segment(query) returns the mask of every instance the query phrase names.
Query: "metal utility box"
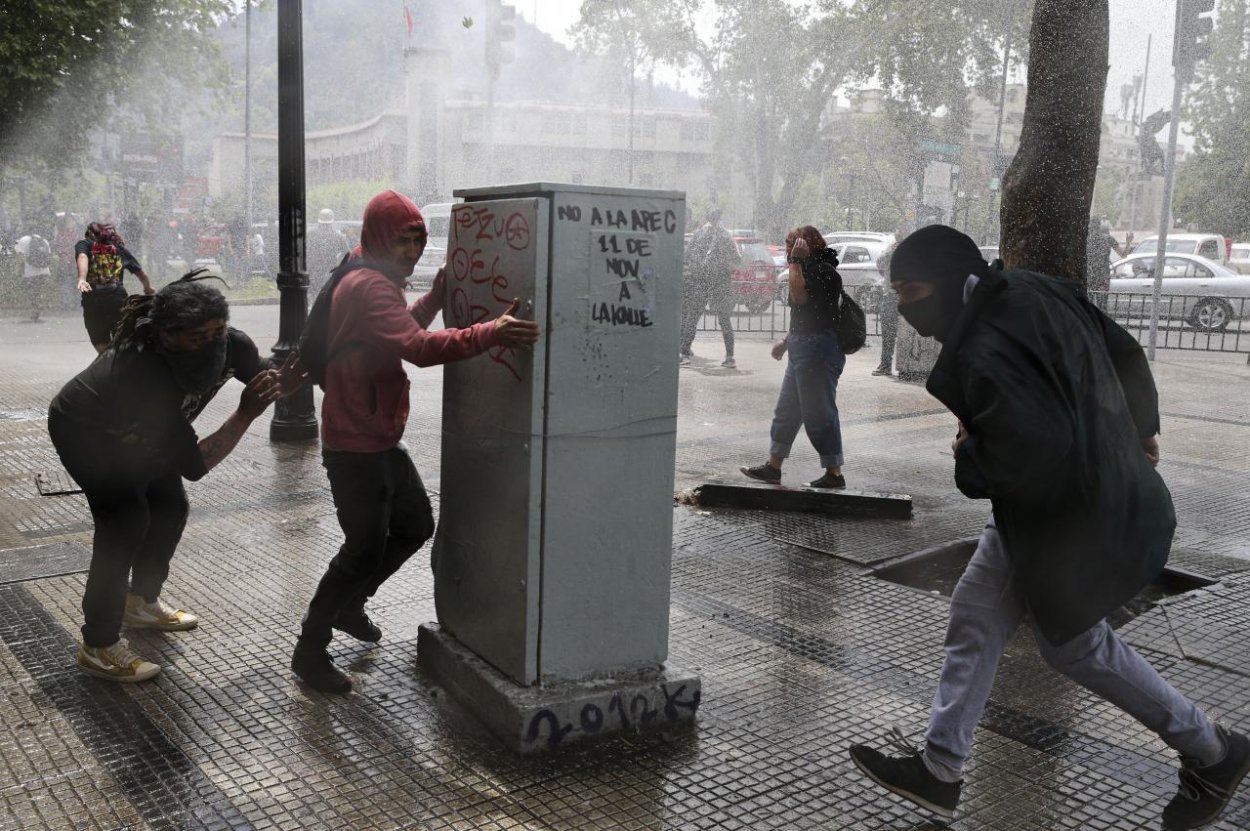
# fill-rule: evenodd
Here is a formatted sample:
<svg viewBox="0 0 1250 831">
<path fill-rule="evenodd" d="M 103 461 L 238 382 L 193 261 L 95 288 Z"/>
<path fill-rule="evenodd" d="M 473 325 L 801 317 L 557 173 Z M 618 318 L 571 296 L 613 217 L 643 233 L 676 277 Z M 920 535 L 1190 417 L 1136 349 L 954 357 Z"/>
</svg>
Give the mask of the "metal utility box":
<svg viewBox="0 0 1250 831">
<path fill-rule="evenodd" d="M 685 212 L 683 193 L 540 183 L 458 191 L 465 203 L 454 206 L 449 241 L 444 318 L 452 328 L 494 319 L 519 297 L 522 316 L 538 321 L 544 335 L 532 353 L 501 348 L 445 367 L 439 528 L 433 550 L 438 622 L 468 648 L 520 684 L 593 678 L 660 664 L 667 657 L 673 490 L 676 435 L 681 265 Z"/>
</svg>

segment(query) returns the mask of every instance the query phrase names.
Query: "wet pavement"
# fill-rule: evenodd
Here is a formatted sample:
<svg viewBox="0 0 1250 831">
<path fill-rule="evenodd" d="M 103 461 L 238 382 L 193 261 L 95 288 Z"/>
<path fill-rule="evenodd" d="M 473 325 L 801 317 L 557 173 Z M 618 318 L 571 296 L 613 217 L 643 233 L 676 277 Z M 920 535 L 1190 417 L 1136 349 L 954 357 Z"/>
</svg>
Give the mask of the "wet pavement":
<svg viewBox="0 0 1250 831">
<path fill-rule="evenodd" d="M 91 524 L 82 496 L 39 496 L 34 477 L 59 471 L 42 412 L 60 384 L 93 357 L 77 317 L 19 324 L 10 314 L 0 324 L 0 773 L 0 829 L 918 829 L 927 817 L 866 786 L 845 755 L 849 743 L 882 740 L 892 724 L 919 738 L 939 667 L 946 612 L 944 597 L 877 577 L 873 570 L 921 550 L 976 537 L 988 507 L 962 498 L 951 483 L 953 421 L 919 386 L 871 376 L 877 343 L 850 360 L 839 391 L 850 488 L 912 494 L 916 508 L 911 520 L 675 508 L 670 658 L 702 674 L 704 698 L 695 732 L 625 737 L 536 759 L 512 756 L 418 671 L 417 625 L 435 619 L 426 552 L 420 552 L 382 591 L 372 609 L 386 636 L 378 648 L 336 640 L 331 652 L 356 673 L 357 691 L 344 700 L 306 692 L 285 666 L 305 603 L 340 538 L 316 445 L 274 446 L 259 421 L 232 456 L 189 491 L 193 512 L 164 596 L 203 617 L 198 631 L 130 634 L 134 647 L 166 668 L 155 682 L 126 689 L 83 676 L 72 665 Z M 1172 681 L 1232 727 L 1250 731 L 1250 372 L 1241 356 L 1164 352 L 1156 366 L 1164 415 L 1162 470 L 1174 493 L 1181 525 L 1171 564 L 1215 580 L 1212 586 L 1142 606 L 1119 630 Z M 1160 810 L 1175 789 L 1175 759 L 1150 732 L 1042 665 L 1028 633 L 1011 645 L 978 738 L 955 829 L 1158 829 Z M 682 370 L 676 487 L 686 489 L 762 460 L 781 370 L 761 340 L 740 343 L 737 370 L 722 370 L 719 338 L 700 338 L 693 367 Z M 408 443 L 433 495 L 439 490 L 440 372 L 415 369 Z M 267 349 L 277 334 L 276 307 L 236 308 L 234 321 Z M 801 436 L 785 478 L 792 484 L 819 475 L 817 457 Z M 1235 797 L 1220 830 L 1250 827 L 1250 787 Z M 201 433 L 215 427 L 238 400 L 235 384 L 200 417 Z"/>
</svg>

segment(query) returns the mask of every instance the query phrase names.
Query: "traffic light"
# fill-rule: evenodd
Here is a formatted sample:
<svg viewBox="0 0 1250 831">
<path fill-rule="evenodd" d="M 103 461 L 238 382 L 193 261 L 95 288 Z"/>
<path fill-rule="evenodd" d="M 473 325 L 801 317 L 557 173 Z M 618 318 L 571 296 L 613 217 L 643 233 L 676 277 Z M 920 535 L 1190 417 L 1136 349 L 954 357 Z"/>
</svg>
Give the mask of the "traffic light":
<svg viewBox="0 0 1250 831">
<path fill-rule="evenodd" d="M 514 60 L 514 50 L 512 43 L 516 37 L 516 6 L 503 4 L 500 0 L 487 0 L 485 12 L 485 49 L 487 67 L 493 78 L 498 78 L 501 66 Z"/>
<path fill-rule="evenodd" d="M 1178 0 L 1176 33 L 1174 41 L 1174 51 L 1173 64 L 1182 78 L 1191 78 L 1195 66 L 1209 57 L 1211 52 L 1210 39 L 1214 24 L 1213 18 L 1209 15 L 1214 12 L 1215 0 Z"/>
</svg>

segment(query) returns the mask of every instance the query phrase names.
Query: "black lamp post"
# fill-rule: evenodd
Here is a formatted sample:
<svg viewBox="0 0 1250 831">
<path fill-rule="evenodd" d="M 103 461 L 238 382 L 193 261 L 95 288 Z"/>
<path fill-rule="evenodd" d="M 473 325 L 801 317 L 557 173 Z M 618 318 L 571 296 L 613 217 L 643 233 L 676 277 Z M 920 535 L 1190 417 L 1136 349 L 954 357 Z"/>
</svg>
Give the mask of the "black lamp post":
<svg viewBox="0 0 1250 831">
<path fill-rule="evenodd" d="M 297 347 L 307 318 L 309 281 L 305 269 L 306 224 L 302 36 L 302 0 L 278 0 L 279 164 L 279 273 L 276 280 L 280 293 L 279 337 L 272 350 L 275 361 L 280 363 Z M 306 440 L 317 437 L 318 429 L 311 386 L 307 385 L 297 393 L 276 403 L 269 436 L 274 441 Z"/>
</svg>

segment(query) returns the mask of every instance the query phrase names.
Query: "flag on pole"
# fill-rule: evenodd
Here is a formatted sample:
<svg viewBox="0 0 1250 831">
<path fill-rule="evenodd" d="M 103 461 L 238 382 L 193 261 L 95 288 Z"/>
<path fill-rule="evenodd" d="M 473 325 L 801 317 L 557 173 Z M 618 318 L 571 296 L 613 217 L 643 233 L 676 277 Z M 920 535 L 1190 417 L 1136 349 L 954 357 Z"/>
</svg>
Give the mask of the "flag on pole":
<svg viewBox="0 0 1250 831">
<path fill-rule="evenodd" d="M 411 38 L 414 26 L 414 19 L 411 12 L 405 3 L 403 9 L 407 32 L 407 36 Z"/>
</svg>

